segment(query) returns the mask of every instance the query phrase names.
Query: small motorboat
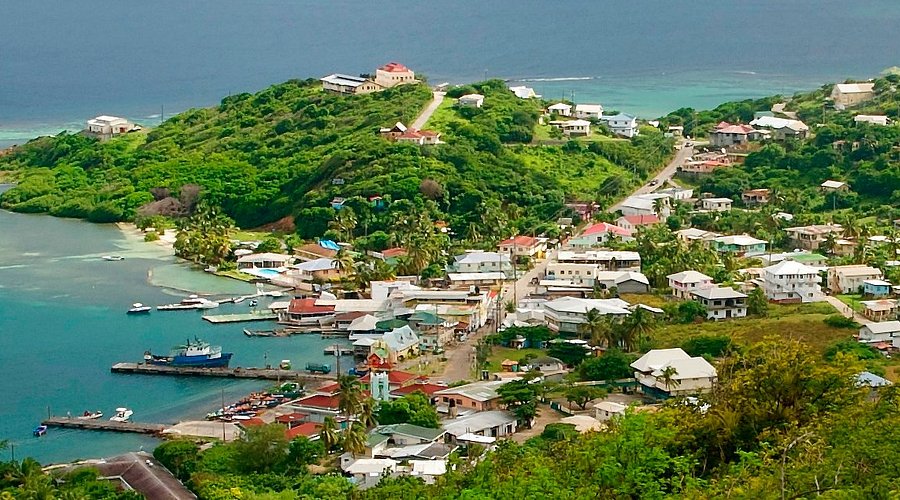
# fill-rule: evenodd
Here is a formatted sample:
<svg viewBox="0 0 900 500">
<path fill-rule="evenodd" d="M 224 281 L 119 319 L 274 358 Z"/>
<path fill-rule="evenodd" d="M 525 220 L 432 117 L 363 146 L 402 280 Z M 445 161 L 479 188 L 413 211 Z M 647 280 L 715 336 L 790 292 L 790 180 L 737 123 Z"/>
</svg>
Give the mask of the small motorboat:
<svg viewBox="0 0 900 500">
<path fill-rule="evenodd" d="M 110 417 L 109 421 L 118 422 L 128 422 L 133 414 L 133 411 L 124 407 L 116 408 L 116 412 L 114 416 Z"/>
<path fill-rule="evenodd" d="M 239 296 L 232 299 L 232 302 L 236 304 L 239 303 L 243 302 L 245 299 L 245 297 L 243 296 Z"/>
<path fill-rule="evenodd" d="M 258 301 L 256 300 L 251 300 L 248 304 L 249 307 L 255 307 L 258 305 Z"/>
<path fill-rule="evenodd" d="M 125 257 L 118 255 L 105 255 L 101 257 L 103 258 L 101 259 L 108 261 L 121 261 L 125 259 Z"/>
<path fill-rule="evenodd" d="M 82 415 L 77 417 L 78 419 L 85 420 L 89 420 L 98 419 L 102 417 L 103 415 L 102 411 L 98 410 L 93 412 L 86 410 Z"/>
<path fill-rule="evenodd" d="M 33 434 L 35 437 L 39 437 L 43 436 L 47 433 L 48 427 L 49 426 L 43 425 L 39 425 L 33 430 Z"/>
<path fill-rule="evenodd" d="M 142 303 L 134 303 L 131 308 L 127 310 L 127 314 L 132 314 L 130 315 L 139 314 L 148 314 L 152 311 L 152 307 L 143 305 Z"/>
<path fill-rule="evenodd" d="M 176 304 L 161 305 L 157 306 L 157 310 L 163 311 L 166 310 L 180 310 L 203 309 L 219 308 L 219 302 L 209 300 L 195 295 L 190 295 L 189 297 Z"/>
</svg>

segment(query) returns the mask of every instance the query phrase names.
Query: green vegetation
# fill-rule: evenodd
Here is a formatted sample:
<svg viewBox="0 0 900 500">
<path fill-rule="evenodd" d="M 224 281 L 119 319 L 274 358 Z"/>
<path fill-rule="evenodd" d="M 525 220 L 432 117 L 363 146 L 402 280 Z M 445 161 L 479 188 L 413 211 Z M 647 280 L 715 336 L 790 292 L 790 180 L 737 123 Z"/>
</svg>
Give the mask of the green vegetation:
<svg viewBox="0 0 900 500">
<path fill-rule="evenodd" d="M 391 424 L 408 423 L 428 428 L 440 428 L 439 417 L 435 408 L 431 405 L 427 396 L 418 391 L 394 400 L 379 403 L 376 418 L 379 423 L 384 425 Z"/>
<path fill-rule="evenodd" d="M 364 96 L 337 96 L 322 92 L 318 82 L 292 80 L 253 94 L 229 95 L 216 108 L 192 110 L 176 116 L 148 134 L 132 134 L 102 143 L 80 135 L 67 134 L 35 140 L 0 160 L 0 170 L 14 170 L 19 185 L 2 196 L 2 206 L 13 210 L 85 218 L 100 222 L 132 219 L 136 215 L 189 215 L 196 198 L 184 200 L 184 186 L 199 186 L 201 198 L 211 207 L 218 207 L 243 228 L 292 218 L 301 238 L 324 236 L 337 212 L 328 205 L 333 198 L 341 196 L 355 213 L 355 224 L 343 225 L 338 235 L 349 240 L 379 231 L 392 231 L 399 214 L 414 212 L 429 221 L 447 221 L 457 238 L 494 241 L 518 231 L 531 231 L 563 214 L 566 197 L 596 199 L 603 183 L 613 176 L 621 187 L 635 185 L 669 156 L 671 142 L 654 133 L 634 140 L 541 147 L 505 145 L 530 143 L 541 105 L 536 101 L 516 99 L 502 81 L 488 81 L 471 87 L 487 96 L 482 109 L 439 108 L 429 127 L 440 129 L 447 144 L 427 148 L 391 142 L 378 136 L 377 129 L 401 121 L 408 123 L 430 99 L 430 91 L 422 85 L 403 86 Z M 409 205 L 393 208 L 392 204 L 405 199 Z"/>
</svg>

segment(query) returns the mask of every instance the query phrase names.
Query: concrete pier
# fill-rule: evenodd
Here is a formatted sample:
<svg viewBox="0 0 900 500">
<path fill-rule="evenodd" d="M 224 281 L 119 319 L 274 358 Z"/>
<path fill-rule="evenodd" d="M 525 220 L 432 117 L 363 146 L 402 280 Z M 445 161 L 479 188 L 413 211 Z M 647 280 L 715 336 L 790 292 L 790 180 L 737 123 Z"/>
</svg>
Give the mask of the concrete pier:
<svg viewBox="0 0 900 500">
<path fill-rule="evenodd" d="M 41 423 L 49 427 L 56 427 L 93 430 L 147 434 L 157 435 L 162 433 L 168 426 L 161 424 L 126 422 L 116 422 L 101 418 L 91 420 L 72 417 L 50 417 Z"/>
<path fill-rule="evenodd" d="M 211 368 L 189 367 L 176 367 L 170 366 L 121 362 L 114 364 L 111 368 L 111 373 L 179 376 L 200 376 L 230 378 L 240 378 L 289 381 L 294 380 L 328 382 L 336 380 L 336 375 L 311 374 L 306 372 L 273 368 Z"/>
</svg>

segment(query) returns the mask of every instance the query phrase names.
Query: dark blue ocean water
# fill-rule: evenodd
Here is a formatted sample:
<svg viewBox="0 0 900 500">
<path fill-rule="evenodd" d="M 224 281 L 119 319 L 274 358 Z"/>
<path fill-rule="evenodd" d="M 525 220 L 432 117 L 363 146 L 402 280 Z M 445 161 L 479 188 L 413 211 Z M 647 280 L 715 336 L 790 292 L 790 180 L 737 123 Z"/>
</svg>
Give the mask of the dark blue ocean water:
<svg viewBox="0 0 900 500">
<path fill-rule="evenodd" d="M 100 114 L 124 115 L 152 125 L 164 105 L 167 115 L 191 107 L 213 105 L 225 94 L 256 90 L 290 78 L 318 77 L 331 72 L 362 73 L 391 60 L 402 61 L 435 82 L 465 82 L 489 76 L 510 79 L 541 79 L 532 83 L 548 97 L 568 96 L 651 117 L 684 105 L 707 108 L 725 100 L 806 89 L 846 77 L 867 77 L 900 62 L 900 3 L 893 0 L 766 0 L 744 1 L 721 0 L 553 1 L 544 0 L 427 2 L 336 0 L 215 0 L 97 1 L 30 0 L 0 2 L 0 143 L 20 142 L 37 134 L 79 127 L 84 119 Z"/>
<path fill-rule="evenodd" d="M 167 423 L 202 416 L 218 406 L 223 389 L 228 400 L 267 385 L 263 382 L 115 375 L 108 370 L 117 361 L 139 361 L 147 348 L 161 353 L 195 335 L 235 353 L 231 366 L 257 366 L 287 358 L 301 365 L 307 361 L 326 361 L 322 349 L 329 341 L 310 336 L 286 338 L 247 338 L 241 331 L 246 325 L 212 325 L 202 320 L 200 311 L 152 312 L 149 316 L 129 317 L 124 312 L 135 300 L 152 305 L 177 302 L 181 288 L 230 295 L 253 292 L 255 288 L 229 279 L 213 277 L 176 263 L 163 248 L 124 236 L 115 226 L 0 211 L 0 395 L 0 439 L 10 439 L 18 456 L 31 455 L 42 461 L 58 461 L 83 457 L 104 456 L 153 444 L 152 440 L 135 436 L 52 429 L 44 438 L 32 438 L 31 431 L 49 409 L 55 416 L 99 409 L 109 416 L 118 405 L 133 408 L 135 421 Z M 249 310 L 246 302 L 214 309 L 214 314 Z M 127 257 L 123 262 L 106 262 L 99 257 L 114 253 Z M 272 323 L 253 323 L 254 327 L 266 327 Z"/>
</svg>

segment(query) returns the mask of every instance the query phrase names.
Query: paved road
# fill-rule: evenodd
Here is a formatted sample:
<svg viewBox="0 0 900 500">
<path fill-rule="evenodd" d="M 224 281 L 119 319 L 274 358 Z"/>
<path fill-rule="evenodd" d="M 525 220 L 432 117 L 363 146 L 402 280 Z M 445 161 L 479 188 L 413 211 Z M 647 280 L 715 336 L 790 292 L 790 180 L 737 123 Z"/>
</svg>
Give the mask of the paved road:
<svg viewBox="0 0 900 500">
<path fill-rule="evenodd" d="M 413 122 L 409 127 L 413 129 L 422 129 L 435 111 L 441 104 L 445 96 L 445 92 L 434 91 L 432 100 Z"/>
<path fill-rule="evenodd" d="M 667 166 L 652 179 L 657 181 L 654 185 L 650 185 L 651 180 L 646 184 L 642 185 L 629 195 L 630 196 L 649 193 L 663 184 L 676 173 L 678 167 L 682 165 L 685 159 L 693 155 L 694 150 L 693 147 L 683 147 L 677 151 L 674 157 Z M 611 206 L 608 210 L 610 212 L 616 212 L 624 199 Z"/>
</svg>

